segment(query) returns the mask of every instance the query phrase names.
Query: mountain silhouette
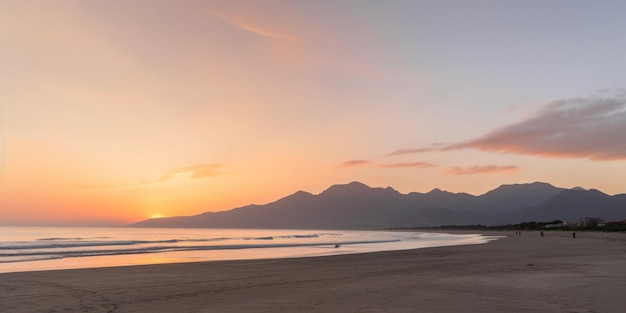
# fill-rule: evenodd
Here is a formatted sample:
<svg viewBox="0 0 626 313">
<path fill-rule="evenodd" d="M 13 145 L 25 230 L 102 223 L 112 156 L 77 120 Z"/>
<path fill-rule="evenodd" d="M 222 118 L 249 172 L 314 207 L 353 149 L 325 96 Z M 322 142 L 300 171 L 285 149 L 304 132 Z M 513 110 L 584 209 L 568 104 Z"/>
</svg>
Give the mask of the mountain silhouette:
<svg viewBox="0 0 626 313">
<path fill-rule="evenodd" d="M 586 190 L 579 188 L 564 190 L 538 206 L 531 207 L 494 218 L 495 221 L 512 223 L 521 220 L 549 221 L 553 220 L 578 221 L 584 217 L 598 217 L 610 221 L 622 220 L 626 218 L 626 194 L 611 196 L 594 189 Z"/>
<path fill-rule="evenodd" d="M 257 228 L 322 228 L 333 229 L 402 227 L 479 224 L 496 224 L 517 223 L 525 221 L 545 221 L 558 219 L 576 222 L 585 216 L 603 218 L 609 220 L 620 220 L 626 217 L 626 195 L 609 196 L 597 190 L 585 190 L 581 188 L 565 189 L 539 182 L 527 184 L 503 185 L 480 196 L 476 196 L 465 193 L 453 193 L 437 189 L 424 193 L 412 192 L 408 194 L 403 194 L 390 187 L 384 188 L 373 188 L 359 182 L 352 182 L 347 184 L 334 185 L 317 195 L 301 191 L 267 204 L 261 205 L 255 204 L 220 212 L 208 212 L 192 216 L 150 219 L 131 225 L 139 227 Z"/>
</svg>

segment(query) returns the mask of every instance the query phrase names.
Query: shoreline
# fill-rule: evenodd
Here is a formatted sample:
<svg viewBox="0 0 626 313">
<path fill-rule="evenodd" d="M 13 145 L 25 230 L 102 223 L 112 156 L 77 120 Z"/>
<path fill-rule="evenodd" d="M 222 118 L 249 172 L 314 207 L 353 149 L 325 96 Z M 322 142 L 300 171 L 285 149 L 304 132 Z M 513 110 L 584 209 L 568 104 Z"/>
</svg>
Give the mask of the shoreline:
<svg viewBox="0 0 626 313">
<path fill-rule="evenodd" d="M 98 234 L 104 241 L 90 241 L 90 234 L 72 232 L 73 238 L 65 238 L 63 232 L 59 234 L 43 229 L 48 238 L 14 237 L 15 244 L 8 240 L 4 246 L 0 245 L 0 250 L 9 249 L 8 254 L 0 256 L 0 273 L 20 272 L 125 266 L 231 260 L 290 258 L 374 252 L 379 251 L 404 250 L 443 245 L 454 245 L 482 243 L 491 239 L 480 235 L 457 234 L 411 231 L 403 232 L 376 230 L 370 232 L 348 230 L 342 231 L 314 230 L 244 230 L 230 229 L 211 232 L 192 230 L 175 231 L 165 236 L 151 232 L 125 234 L 105 232 Z M 69 227 L 65 232 L 75 231 Z M 343 248 L 336 249 L 339 242 Z M 12 247 L 18 247 L 13 252 Z"/>
<path fill-rule="evenodd" d="M 623 295 L 626 291 L 626 235 L 611 233 L 579 233 L 575 240 L 567 233 L 547 232 L 543 239 L 538 232 L 524 232 L 519 237 L 510 232 L 477 232 L 487 236 L 509 236 L 482 244 L 300 258 L 176 263 L 119 267 L 8 273 L 0 274 L 0 312 L 51 312 L 55 311 L 88 312 L 391 312 L 616 312 L 623 310 Z"/>
</svg>

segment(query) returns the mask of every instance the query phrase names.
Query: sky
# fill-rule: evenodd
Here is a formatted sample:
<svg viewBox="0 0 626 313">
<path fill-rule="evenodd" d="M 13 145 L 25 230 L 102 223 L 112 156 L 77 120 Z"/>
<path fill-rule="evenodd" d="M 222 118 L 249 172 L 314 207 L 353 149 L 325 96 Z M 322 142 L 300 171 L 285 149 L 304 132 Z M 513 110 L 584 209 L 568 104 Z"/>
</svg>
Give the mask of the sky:
<svg viewBox="0 0 626 313">
<path fill-rule="evenodd" d="M 624 1 L 530 0 L 297 1 L 192 1 L 0 0 L 0 225 L 123 225 L 152 217 L 191 215 L 271 202 L 300 190 L 318 194 L 332 185 L 359 181 L 373 187 L 392 187 L 401 192 L 427 192 L 435 188 L 480 195 L 503 184 L 546 182 L 563 188 L 596 188 L 608 194 L 626 193 L 626 25 Z"/>
</svg>

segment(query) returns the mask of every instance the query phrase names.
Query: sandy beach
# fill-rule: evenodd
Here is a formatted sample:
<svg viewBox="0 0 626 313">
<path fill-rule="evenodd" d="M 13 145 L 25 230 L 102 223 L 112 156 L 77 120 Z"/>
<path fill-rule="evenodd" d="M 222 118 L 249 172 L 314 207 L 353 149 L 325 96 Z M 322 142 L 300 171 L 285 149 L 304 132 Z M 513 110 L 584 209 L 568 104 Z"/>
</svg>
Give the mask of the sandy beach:
<svg viewBox="0 0 626 313">
<path fill-rule="evenodd" d="M 513 232 L 493 232 L 486 235 L 509 236 L 486 244 L 310 258 L 210 262 L 0 274 L 0 312 L 623 312 L 626 302 L 626 234 L 578 233 L 574 240 L 569 232 L 546 232 L 543 239 L 538 232 L 525 232 L 519 237 Z"/>
</svg>

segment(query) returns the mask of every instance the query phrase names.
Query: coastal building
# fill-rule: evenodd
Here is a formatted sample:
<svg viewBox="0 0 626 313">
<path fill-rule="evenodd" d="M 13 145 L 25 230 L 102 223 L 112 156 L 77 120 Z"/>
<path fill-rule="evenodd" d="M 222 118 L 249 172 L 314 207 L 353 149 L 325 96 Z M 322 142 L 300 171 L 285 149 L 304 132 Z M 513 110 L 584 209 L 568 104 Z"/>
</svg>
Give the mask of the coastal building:
<svg viewBox="0 0 626 313">
<path fill-rule="evenodd" d="M 603 219 L 599 218 L 589 217 L 584 217 L 581 219 L 580 226 L 585 227 L 591 227 L 600 226 L 600 224 L 604 224 L 604 223 Z"/>
</svg>

